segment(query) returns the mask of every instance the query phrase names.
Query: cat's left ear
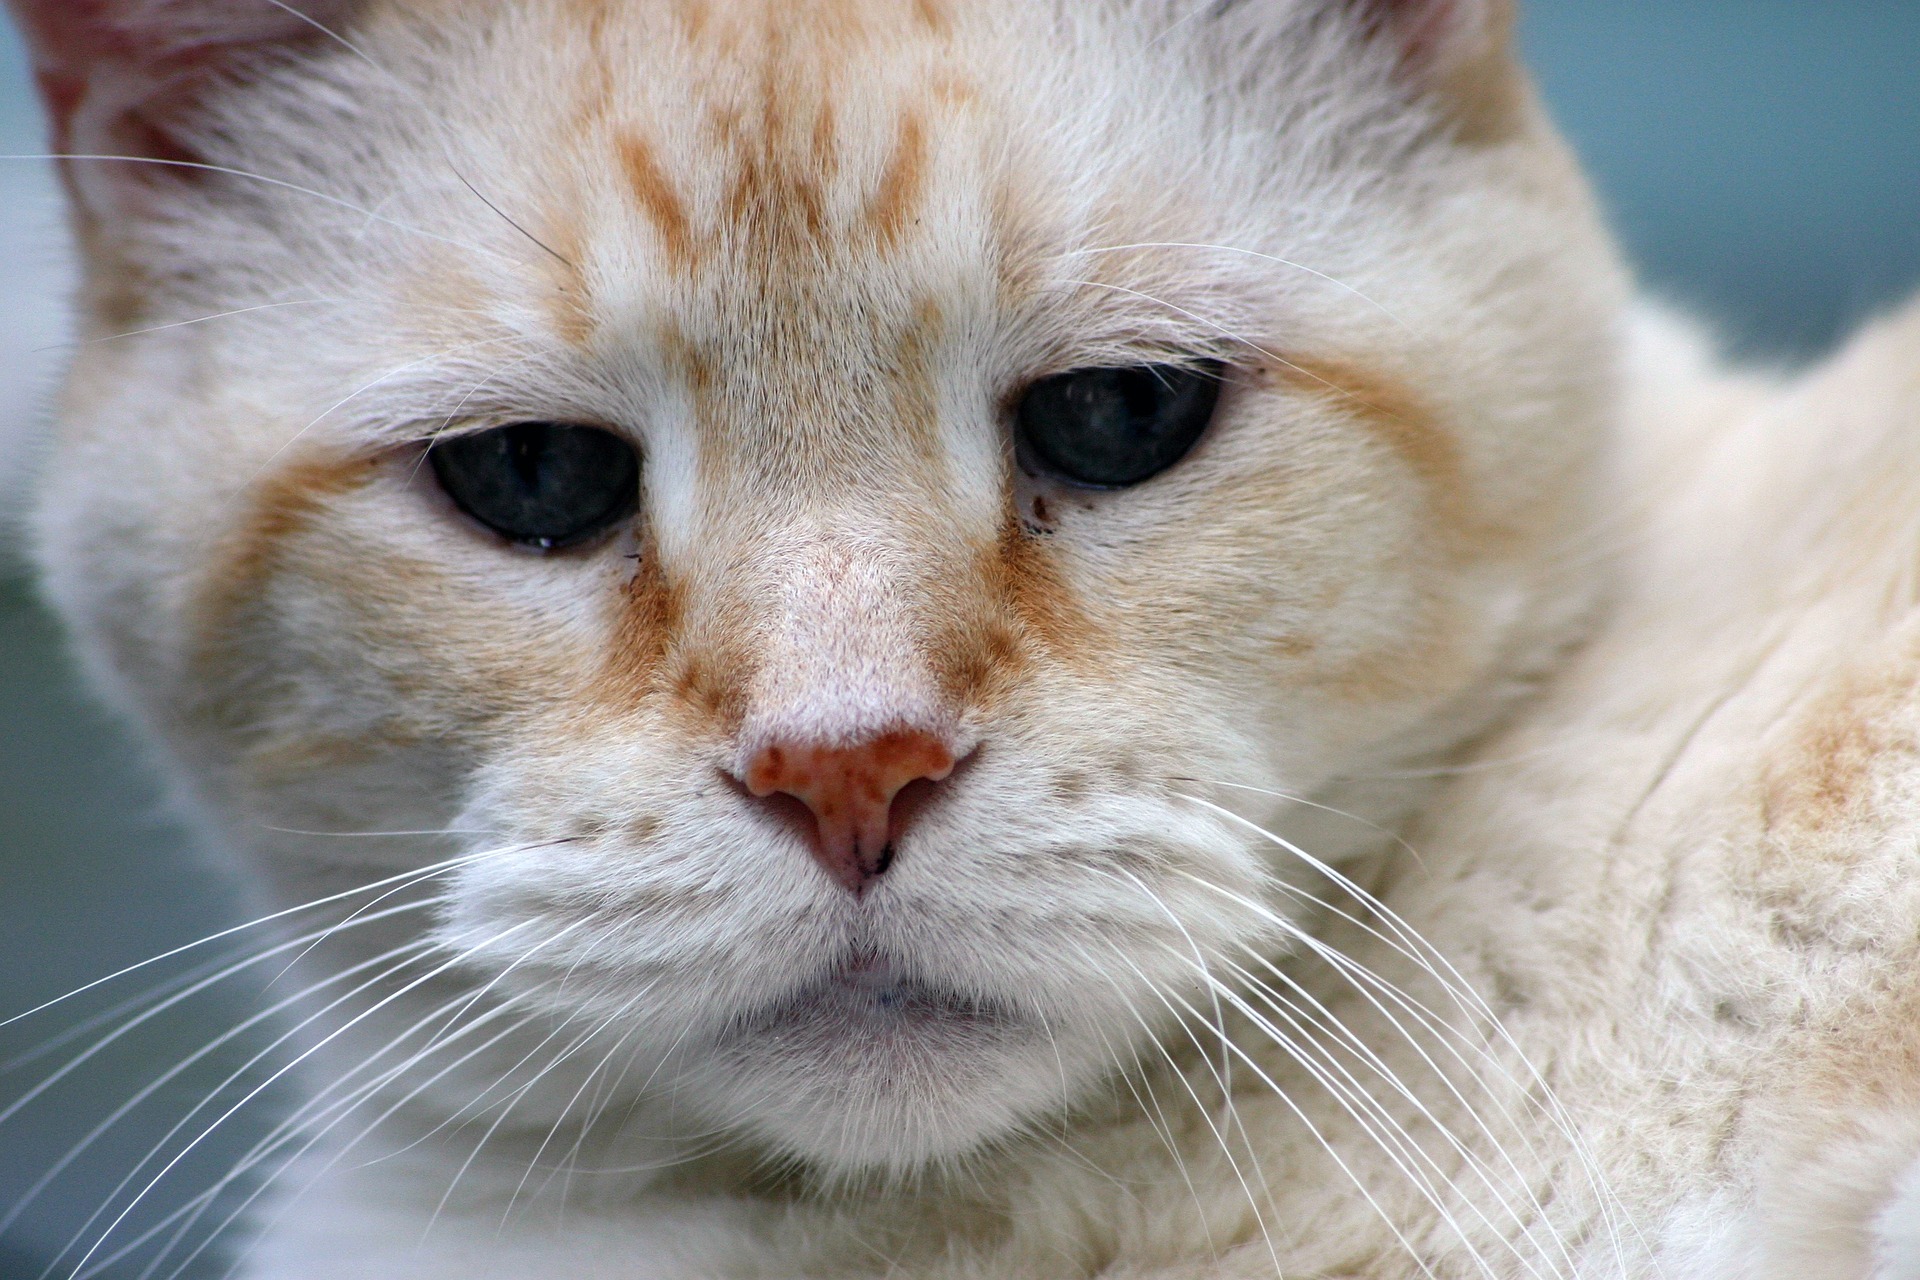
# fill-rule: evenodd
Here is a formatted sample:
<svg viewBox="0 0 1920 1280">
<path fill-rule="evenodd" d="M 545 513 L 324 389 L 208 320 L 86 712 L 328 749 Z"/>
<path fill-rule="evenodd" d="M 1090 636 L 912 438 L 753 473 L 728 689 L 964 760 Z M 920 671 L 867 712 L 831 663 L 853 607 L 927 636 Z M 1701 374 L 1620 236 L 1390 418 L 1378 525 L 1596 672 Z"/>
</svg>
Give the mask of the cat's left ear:
<svg viewBox="0 0 1920 1280">
<path fill-rule="evenodd" d="M 195 159 L 183 128 L 208 96 L 231 84 L 276 50 L 317 45 L 349 18 L 356 0 L 47 0 L 7 0 L 28 41 L 34 72 L 49 114 L 54 152 L 64 155 L 132 157 L 131 161 L 70 161 L 66 166 L 76 199 L 93 214 L 111 215 L 153 188 L 153 167 L 141 161 L 189 162 Z M 175 177 L 186 171 L 176 162 Z"/>
</svg>

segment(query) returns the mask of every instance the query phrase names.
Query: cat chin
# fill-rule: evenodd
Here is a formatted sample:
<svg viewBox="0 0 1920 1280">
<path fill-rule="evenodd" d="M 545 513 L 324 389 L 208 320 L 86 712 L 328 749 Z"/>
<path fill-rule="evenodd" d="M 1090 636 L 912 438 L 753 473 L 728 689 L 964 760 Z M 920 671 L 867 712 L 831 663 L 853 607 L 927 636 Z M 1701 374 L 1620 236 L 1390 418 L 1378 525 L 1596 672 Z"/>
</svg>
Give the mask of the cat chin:
<svg viewBox="0 0 1920 1280">
<path fill-rule="evenodd" d="M 1026 1126 L 1035 1115 L 1061 1112 L 1098 1061 L 1071 1034 L 1001 1005 L 917 979 L 880 960 L 866 958 L 839 967 L 827 976 L 729 1025 L 685 1087 L 717 1119 L 830 1176 L 902 1175 L 961 1158 Z"/>
</svg>

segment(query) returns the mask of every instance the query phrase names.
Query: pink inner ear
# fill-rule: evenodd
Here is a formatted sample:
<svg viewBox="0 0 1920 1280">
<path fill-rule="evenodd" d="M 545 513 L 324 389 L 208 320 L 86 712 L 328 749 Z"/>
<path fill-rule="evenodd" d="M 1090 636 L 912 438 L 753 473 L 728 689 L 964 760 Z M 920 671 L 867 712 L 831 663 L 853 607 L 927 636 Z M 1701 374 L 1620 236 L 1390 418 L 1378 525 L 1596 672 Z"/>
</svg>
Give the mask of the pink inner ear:
<svg viewBox="0 0 1920 1280">
<path fill-rule="evenodd" d="M 1445 73 L 1452 65 L 1485 51 L 1496 38 L 1497 16 L 1504 0 L 1358 0 L 1357 5 L 1374 31 L 1399 43 L 1406 66 L 1416 73 Z"/>
<path fill-rule="evenodd" d="M 289 0 L 286 8 L 266 0 L 8 0 L 27 37 L 37 77 L 62 148 L 70 144 L 74 122 L 82 113 L 103 116 L 147 106 L 157 97 L 180 89 L 219 61 L 222 53 L 294 40 L 325 39 L 316 24 L 334 29 L 348 17 L 354 0 Z"/>
</svg>

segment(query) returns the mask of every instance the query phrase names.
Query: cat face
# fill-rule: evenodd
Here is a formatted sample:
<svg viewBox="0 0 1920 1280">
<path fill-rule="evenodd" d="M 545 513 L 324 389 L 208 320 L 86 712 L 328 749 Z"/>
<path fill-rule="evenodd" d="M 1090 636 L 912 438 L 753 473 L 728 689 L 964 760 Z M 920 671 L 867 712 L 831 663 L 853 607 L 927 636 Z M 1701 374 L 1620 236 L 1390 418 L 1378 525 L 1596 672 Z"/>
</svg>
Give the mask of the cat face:
<svg viewBox="0 0 1920 1280">
<path fill-rule="evenodd" d="M 335 40 L 252 0 L 161 7 L 22 5 L 67 147 L 166 163 L 68 162 L 89 267 L 91 337 L 76 367 L 40 521 L 51 584 L 103 668 L 169 741 L 236 841 L 294 898 L 447 857 L 412 838 L 328 841 L 303 832 L 453 831 L 432 936 L 470 987 L 602 1029 L 633 1088 L 828 1169 L 916 1168 L 1053 1115 L 1206 1001 L 1204 980 L 1278 949 L 1286 852 L 1257 832 L 1289 797 L 1439 752 L 1486 724 L 1509 686 L 1564 640 L 1588 593 L 1575 552 L 1603 439 L 1619 283 L 1583 194 L 1507 59 L 1495 5 L 1266 0 L 1223 6 L 866 0 L 601 5 L 574 0 L 327 6 Z"/>
</svg>

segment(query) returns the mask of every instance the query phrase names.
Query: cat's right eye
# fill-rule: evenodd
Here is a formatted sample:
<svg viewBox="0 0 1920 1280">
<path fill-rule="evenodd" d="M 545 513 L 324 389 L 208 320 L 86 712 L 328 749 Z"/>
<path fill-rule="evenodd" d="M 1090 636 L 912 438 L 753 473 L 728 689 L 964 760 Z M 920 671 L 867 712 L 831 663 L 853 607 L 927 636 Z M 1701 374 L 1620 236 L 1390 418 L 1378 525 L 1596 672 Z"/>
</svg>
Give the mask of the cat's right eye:
<svg viewBox="0 0 1920 1280">
<path fill-rule="evenodd" d="M 441 488 L 462 511 L 510 541 L 548 551 L 584 542 L 631 515 L 638 504 L 640 461 L 634 446 L 612 432 L 598 427 L 549 422 L 525 422 L 461 435 L 431 444 L 428 455 Z"/>
</svg>

